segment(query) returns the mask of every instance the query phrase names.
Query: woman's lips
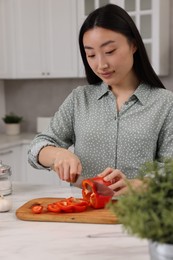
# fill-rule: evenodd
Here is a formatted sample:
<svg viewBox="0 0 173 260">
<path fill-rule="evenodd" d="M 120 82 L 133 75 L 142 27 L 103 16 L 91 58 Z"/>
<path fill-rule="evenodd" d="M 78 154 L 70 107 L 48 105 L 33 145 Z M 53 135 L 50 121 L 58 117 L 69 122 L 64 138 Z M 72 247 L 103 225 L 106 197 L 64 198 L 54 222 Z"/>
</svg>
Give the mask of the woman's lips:
<svg viewBox="0 0 173 260">
<path fill-rule="evenodd" d="M 100 73 L 100 75 L 104 78 L 110 78 L 112 76 L 113 72 L 103 72 L 105 73 Z"/>
</svg>

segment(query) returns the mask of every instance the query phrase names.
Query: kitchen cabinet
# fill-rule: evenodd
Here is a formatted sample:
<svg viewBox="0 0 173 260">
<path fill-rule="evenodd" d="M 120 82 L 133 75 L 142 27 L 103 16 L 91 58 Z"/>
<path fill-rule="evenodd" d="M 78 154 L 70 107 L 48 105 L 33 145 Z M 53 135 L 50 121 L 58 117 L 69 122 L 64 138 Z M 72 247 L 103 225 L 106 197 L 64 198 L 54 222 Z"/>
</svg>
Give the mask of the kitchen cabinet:
<svg viewBox="0 0 173 260">
<path fill-rule="evenodd" d="M 66 78 L 85 77 L 83 64 L 81 60 L 78 43 L 78 34 L 82 23 L 88 14 L 93 10 L 100 6 L 110 3 L 114 3 L 119 5 L 125 9 L 134 20 L 142 36 L 150 60 L 156 72 L 159 76 L 163 76 L 168 75 L 169 71 L 169 12 L 170 0 L 160 1 L 162 0 L 72 0 L 65 0 L 61 1 L 57 0 L 0 0 L 0 78 L 4 79 L 9 78 Z"/>
<path fill-rule="evenodd" d="M 0 29 L 0 35 L 3 39 L 2 44 L 2 50 L 0 53 L 0 59 L 2 56 L 2 61 L 0 64 L 0 74 L 1 78 L 53 78 L 76 77 L 78 73 L 77 44 L 77 29 L 76 25 L 77 21 L 76 1 L 66 0 L 61 1 L 53 0 L 0 0 L 0 9 L 2 14 L 4 9 L 6 9 L 7 18 L 2 15 Z M 14 42 L 12 50 L 12 44 L 9 46 L 5 46 L 8 41 L 6 34 L 10 36 Z M 6 72 L 9 63 L 13 64 L 13 71 Z M 9 53 L 10 59 L 9 61 L 5 55 Z"/>
<path fill-rule="evenodd" d="M 2 163 L 11 167 L 12 174 L 11 179 L 12 177 L 12 181 L 19 181 L 23 180 L 23 178 L 22 173 L 20 169 L 21 169 L 21 162 L 22 164 L 21 155 L 21 145 L 18 145 L 14 146 L 9 146 L 8 148 L 0 149 L 0 161 L 2 161 Z"/>
<path fill-rule="evenodd" d="M 155 71 L 159 76 L 163 76 L 168 75 L 169 71 L 169 33 L 170 35 L 169 27 L 169 12 L 170 0 L 164 0 L 166 1 L 158 0 L 98 0 L 78 0 L 78 29 L 86 17 L 91 11 L 105 4 L 109 3 L 113 3 L 118 5 L 125 9 L 129 14 L 132 18 L 136 24 L 140 32 L 148 54 L 150 60 L 153 67 Z M 80 62 L 79 69 L 80 76 L 84 75 L 83 66 L 80 57 L 79 58 Z"/>
<path fill-rule="evenodd" d="M 12 76 L 13 64 L 13 57 L 14 51 L 13 53 L 14 43 L 14 32 L 12 27 L 13 13 L 12 3 L 11 0 L 0 0 L 0 78 L 4 79 Z"/>
<path fill-rule="evenodd" d="M 17 77 L 27 78 L 40 77 L 52 78 L 59 77 L 72 77 L 77 76 L 77 55 L 76 43 L 77 39 L 76 18 L 76 12 L 75 1 L 67 0 L 60 1 L 54 0 L 15 0 L 16 48 L 17 60 L 16 58 Z"/>
</svg>

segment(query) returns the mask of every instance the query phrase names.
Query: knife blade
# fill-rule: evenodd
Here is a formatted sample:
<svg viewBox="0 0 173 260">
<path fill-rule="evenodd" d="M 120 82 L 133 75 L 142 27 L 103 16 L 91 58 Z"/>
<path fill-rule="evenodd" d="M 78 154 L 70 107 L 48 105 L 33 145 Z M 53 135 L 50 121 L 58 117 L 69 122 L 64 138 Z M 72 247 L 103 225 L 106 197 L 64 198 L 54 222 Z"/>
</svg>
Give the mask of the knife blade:
<svg viewBox="0 0 173 260">
<path fill-rule="evenodd" d="M 97 183 L 99 182 L 94 181 L 94 183 L 95 183 L 98 194 L 105 196 L 113 196 L 114 194 L 113 190 L 111 189 L 107 186 L 103 184 Z M 70 183 L 74 186 L 82 189 L 82 183 L 84 179 L 85 181 L 85 178 L 84 177 L 80 175 L 77 179 L 76 182 L 72 183 Z"/>
<path fill-rule="evenodd" d="M 72 183 L 71 184 L 71 185 L 82 189 L 82 183 L 84 179 L 84 177 L 80 175 L 77 179 L 76 182 Z"/>
</svg>

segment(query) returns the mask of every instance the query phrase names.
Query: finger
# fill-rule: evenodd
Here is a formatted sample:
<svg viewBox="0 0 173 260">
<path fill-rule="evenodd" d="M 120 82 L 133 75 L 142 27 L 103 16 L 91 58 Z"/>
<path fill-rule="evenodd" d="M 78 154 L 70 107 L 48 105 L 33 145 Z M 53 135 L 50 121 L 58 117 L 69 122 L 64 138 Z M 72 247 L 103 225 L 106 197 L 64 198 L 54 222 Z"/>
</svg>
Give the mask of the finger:
<svg viewBox="0 0 173 260">
<path fill-rule="evenodd" d="M 63 176 L 63 180 L 69 182 L 70 180 L 70 167 L 68 163 L 64 163 L 63 166 L 63 174 L 62 172 Z"/>
<path fill-rule="evenodd" d="M 80 162 L 79 162 L 75 160 L 75 161 L 72 162 L 70 166 L 70 182 L 74 183 L 77 179 L 80 173 L 81 174 L 80 170 L 79 172 L 79 166 Z"/>
<path fill-rule="evenodd" d="M 54 167 L 54 170 L 55 172 L 62 181 L 63 178 L 63 172 L 62 167 Z"/>
<path fill-rule="evenodd" d="M 120 179 L 120 180 L 109 186 L 109 188 L 113 189 L 115 192 L 117 189 L 121 189 L 125 187 L 126 187 L 126 185 L 124 181 L 124 179 Z"/>
<path fill-rule="evenodd" d="M 79 162 L 77 167 L 77 171 L 75 175 L 72 175 L 71 180 L 72 183 L 75 183 L 80 175 L 81 175 L 82 171 L 82 166 L 80 162 Z"/>
<path fill-rule="evenodd" d="M 55 167 L 56 172 L 61 180 L 63 180 L 64 176 L 64 172 L 63 167 L 62 165 L 57 166 L 59 167 Z"/>
<path fill-rule="evenodd" d="M 57 165 L 55 164 L 54 168 L 56 168 L 59 176 L 61 180 L 68 182 L 72 181 L 71 180 L 70 177 L 70 166 L 68 162 L 69 161 L 59 161 Z"/>
<path fill-rule="evenodd" d="M 109 181 L 113 183 L 117 182 L 118 180 L 124 178 L 125 176 L 120 170 L 116 169 L 114 170 L 109 174 L 105 177 L 104 178 L 105 181 Z"/>
<path fill-rule="evenodd" d="M 97 175 L 100 177 L 104 177 L 111 173 L 113 170 L 114 169 L 109 167 L 107 168 L 102 172 Z"/>
<path fill-rule="evenodd" d="M 79 162 L 77 170 L 77 173 L 80 175 L 82 172 L 82 164 Z"/>
</svg>

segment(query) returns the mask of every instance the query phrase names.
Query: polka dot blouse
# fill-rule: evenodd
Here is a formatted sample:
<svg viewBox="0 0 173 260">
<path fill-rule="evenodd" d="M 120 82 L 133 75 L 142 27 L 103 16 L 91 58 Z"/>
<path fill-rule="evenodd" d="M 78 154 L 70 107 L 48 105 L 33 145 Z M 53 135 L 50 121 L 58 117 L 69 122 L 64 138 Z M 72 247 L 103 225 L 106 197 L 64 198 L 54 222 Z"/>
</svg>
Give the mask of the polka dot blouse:
<svg viewBox="0 0 173 260">
<path fill-rule="evenodd" d="M 146 162 L 156 160 L 160 160 L 169 157 L 173 157 L 173 93 L 169 90 L 157 88 L 152 88 L 145 84 L 140 84 L 128 101 L 124 103 L 118 113 L 116 106 L 116 98 L 105 83 L 98 85 L 94 85 L 80 86 L 73 90 L 71 94 L 66 99 L 52 119 L 49 126 L 46 130 L 35 137 L 31 144 L 28 155 L 28 160 L 31 165 L 36 168 L 43 168 L 37 161 L 38 152 L 45 146 L 50 145 L 67 148 L 74 144 L 74 153 L 80 158 L 83 169 L 82 175 L 87 178 L 94 176 L 101 172 L 108 167 L 116 168 L 120 170 L 129 178 L 134 178 L 138 175 L 140 167 Z"/>
</svg>

